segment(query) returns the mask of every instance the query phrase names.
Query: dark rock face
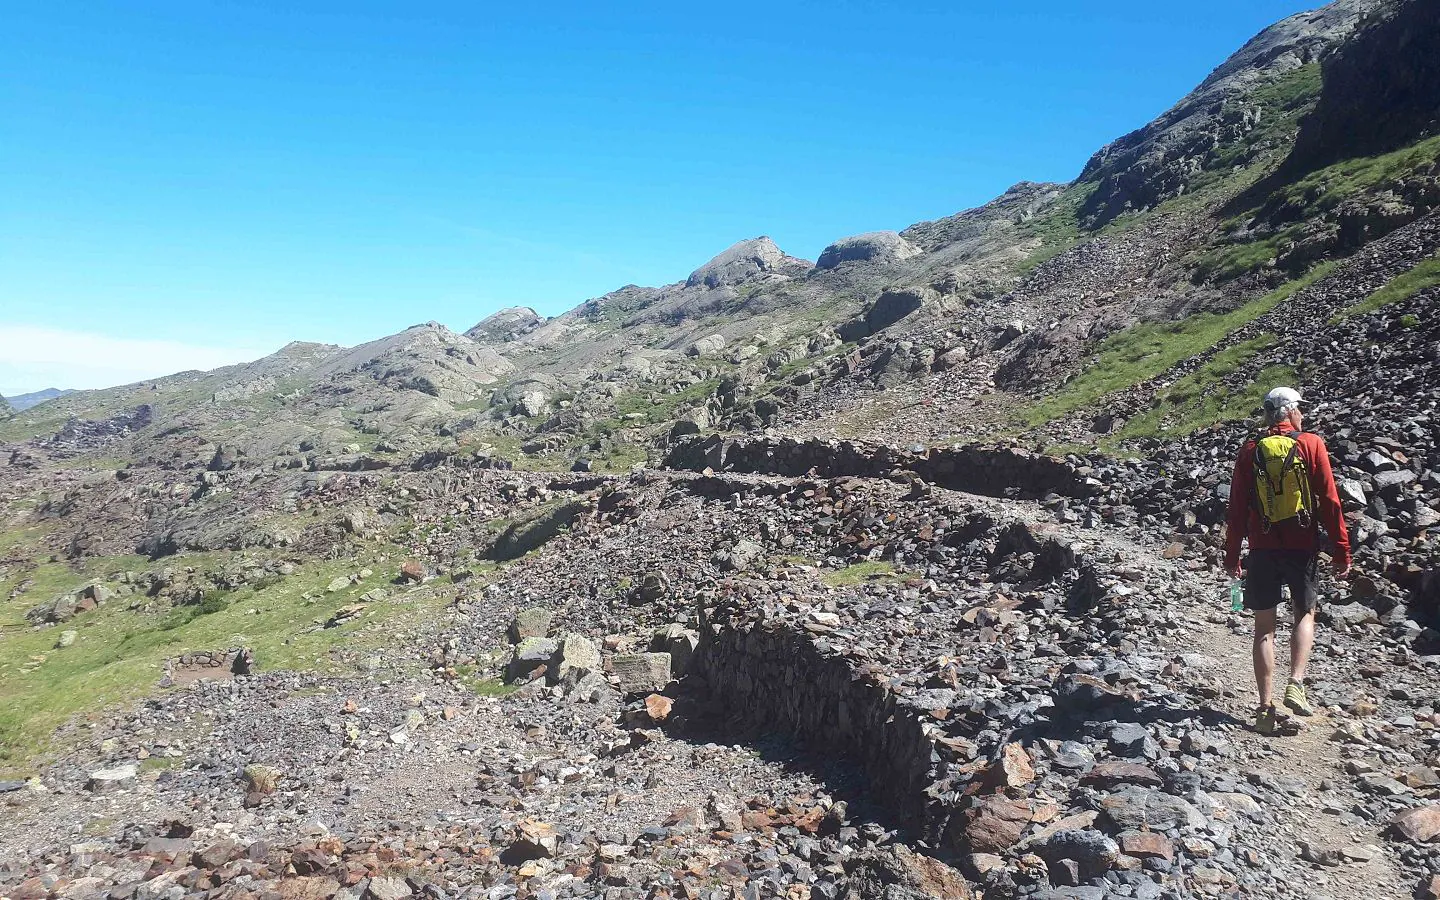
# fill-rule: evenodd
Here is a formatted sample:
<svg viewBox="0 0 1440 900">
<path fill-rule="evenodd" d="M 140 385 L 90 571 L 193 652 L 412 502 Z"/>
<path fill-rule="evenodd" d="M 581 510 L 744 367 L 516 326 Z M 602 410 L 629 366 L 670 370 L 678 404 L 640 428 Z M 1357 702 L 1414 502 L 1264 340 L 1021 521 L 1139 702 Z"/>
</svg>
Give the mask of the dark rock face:
<svg viewBox="0 0 1440 900">
<path fill-rule="evenodd" d="M 1323 89 L 1313 112 L 1304 120 L 1286 169 L 1305 171 L 1346 158 L 1372 155 L 1397 149 L 1440 129 L 1440 6 L 1428 0 L 1403 0 L 1384 5 L 1352 39 L 1323 61 Z"/>
<path fill-rule="evenodd" d="M 924 289 L 887 289 L 869 306 L 864 315 L 841 326 L 837 331 L 843 341 L 855 341 L 876 333 L 896 323 L 922 308 L 928 300 L 934 300 L 933 293 Z"/>
<path fill-rule="evenodd" d="M 752 726 L 787 734 L 859 761 L 871 779 L 877 795 L 894 798 L 893 811 L 907 827 L 921 830 L 941 813 L 928 811 L 924 791 L 933 779 L 931 757 L 934 745 L 923 726 L 924 709 L 902 707 L 880 681 L 861 678 L 843 657 L 823 655 L 802 633 L 733 627 L 726 621 L 715 639 L 703 647 L 696 661 L 716 702 L 747 717 Z M 784 696 L 777 696 L 776 685 L 786 685 Z"/>
<path fill-rule="evenodd" d="M 1363 15 L 1377 5 L 1375 0 L 1342 0 L 1311 12 L 1294 15 L 1264 30 L 1218 68 L 1201 85 L 1158 119 L 1100 149 L 1087 164 L 1079 180 L 1099 183 L 1080 211 L 1094 225 L 1103 225 L 1126 211 L 1147 209 L 1184 192 L 1194 175 L 1220 164 L 1215 151 L 1222 147 L 1240 145 L 1261 122 L 1260 111 L 1246 98 L 1256 87 L 1312 61 L 1347 38 Z M 1233 156 L 1222 164 L 1234 165 Z"/>
<path fill-rule="evenodd" d="M 587 508 L 587 504 L 578 501 L 561 505 L 532 518 L 511 525 L 500 535 L 491 551 L 492 558 L 503 561 L 517 558 L 539 547 L 557 535 L 563 529 L 568 526 Z"/>
<path fill-rule="evenodd" d="M 843 441 L 743 438 L 727 440 L 718 436 L 685 438 L 671 450 L 664 463 L 668 467 L 698 471 L 705 469 L 798 476 L 813 471 L 825 477 L 847 476 L 886 477 L 906 471 L 939 486 L 990 496 L 1011 496 L 1034 499 L 1052 493 L 1081 498 L 1095 493 L 1100 486 L 1088 474 L 1066 460 L 1029 453 L 1020 449 L 983 447 L 933 448 L 918 454 L 882 446 Z"/>
</svg>

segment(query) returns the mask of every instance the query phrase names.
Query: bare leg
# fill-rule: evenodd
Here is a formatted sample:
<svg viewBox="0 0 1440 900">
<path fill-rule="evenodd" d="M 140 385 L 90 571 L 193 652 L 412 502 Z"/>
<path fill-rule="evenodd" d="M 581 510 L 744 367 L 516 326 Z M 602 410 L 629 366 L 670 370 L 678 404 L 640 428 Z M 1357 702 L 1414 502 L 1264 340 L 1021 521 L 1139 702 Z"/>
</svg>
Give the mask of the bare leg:
<svg viewBox="0 0 1440 900">
<path fill-rule="evenodd" d="M 1315 610 L 1311 611 L 1295 618 L 1291 641 L 1291 663 L 1290 680 L 1303 684 L 1314 640 Z"/>
<path fill-rule="evenodd" d="M 1276 609 L 1256 610 L 1255 615 L 1255 629 L 1253 649 L 1253 658 L 1255 674 L 1261 706 L 1270 705 L 1272 701 L 1275 659 Z"/>
</svg>

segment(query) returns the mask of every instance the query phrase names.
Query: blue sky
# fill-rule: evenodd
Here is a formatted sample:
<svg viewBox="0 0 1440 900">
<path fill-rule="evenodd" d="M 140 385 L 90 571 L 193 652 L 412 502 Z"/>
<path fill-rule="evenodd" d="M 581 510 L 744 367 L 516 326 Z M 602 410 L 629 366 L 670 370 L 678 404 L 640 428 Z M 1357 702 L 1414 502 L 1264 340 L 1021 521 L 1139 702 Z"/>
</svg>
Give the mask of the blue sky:
<svg viewBox="0 0 1440 900">
<path fill-rule="evenodd" d="M 830 240 L 862 231 L 897 228 L 983 203 L 1017 180 L 1071 180 L 1095 149 L 1163 111 L 1264 25 L 1314 4 L 1265 0 L 1218 0 L 1204 5 L 1117 0 L 1107 3 L 843 2 L 693 4 L 270 2 L 8 2 L 0 43 L 0 395 L 51 386 L 92 387 L 256 356 L 296 339 L 355 344 L 431 318 L 462 330 L 500 306 L 529 305 L 550 315 L 624 284 L 674 282 L 736 240 L 768 233 L 789 253 L 813 259 Z"/>
</svg>

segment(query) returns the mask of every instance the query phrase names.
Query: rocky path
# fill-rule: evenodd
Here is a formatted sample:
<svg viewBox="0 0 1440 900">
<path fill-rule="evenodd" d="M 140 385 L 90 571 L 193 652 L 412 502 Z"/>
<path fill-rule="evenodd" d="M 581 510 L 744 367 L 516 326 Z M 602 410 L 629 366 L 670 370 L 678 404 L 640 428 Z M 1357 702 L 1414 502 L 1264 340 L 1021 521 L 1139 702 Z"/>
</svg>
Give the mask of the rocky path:
<svg viewBox="0 0 1440 900">
<path fill-rule="evenodd" d="M 1263 736 L 1250 729 L 1256 701 L 1251 653 L 1252 617 L 1230 613 L 1224 606 L 1226 579 L 1216 571 L 1162 558 L 1161 547 L 1123 531 L 1106 531 L 1091 550 L 1127 562 L 1128 566 L 1173 582 L 1172 601 L 1182 607 L 1183 628 L 1172 633 L 1157 631 L 1158 649 L 1205 673 L 1198 691 L 1193 691 L 1197 711 L 1224 721 L 1230 748 L 1220 747 L 1238 781 L 1271 796 L 1256 818 L 1265 823 L 1248 836 L 1284 868 L 1268 873 L 1273 883 L 1263 896 L 1297 896 L 1320 900 L 1332 898 L 1408 898 L 1416 895 L 1416 877 L 1406 871 L 1386 833 L 1390 817 L 1364 816 L 1365 785 L 1377 783 L 1384 767 L 1366 759 L 1374 752 L 1383 760 L 1404 759 L 1360 738 L 1359 720 L 1389 712 L 1376 703 L 1377 688 L 1389 680 L 1383 650 L 1376 645 L 1374 630 L 1318 628 L 1307 680 L 1316 714 L 1308 719 L 1294 718 L 1301 730 L 1291 735 Z M 1288 671 L 1291 630 L 1284 614 L 1277 641 L 1277 701 Z M 1329 580 L 1322 603 L 1347 589 Z M 1433 663 L 1427 671 L 1432 688 L 1437 672 Z M 1420 706 L 1436 696 L 1432 689 L 1428 697 L 1416 696 Z M 1394 660 L 1396 670 L 1405 671 L 1404 661 Z M 1410 696 L 1402 689 L 1396 693 L 1408 703 Z"/>
<path fill-rule="evenodd" d="M 1431 845 L 1407 847 L 1384 833 L 1397 811 L 1434 802 L 1440 665 L 1415 655 L 1376 622 L 1339 614 L 1319 632 L 1311 698 L 1328 712 L 1297 737 L 1262 738 L 1245 730 L 1252 707 L 1248 622 L 1225 611 L 1208 539 L 1122 523 L 1102 501 L 1004 500 L 887 478 L 658 473 L 639 475 L 596 505 L 611 517 L 584 517 L 480 586 L 457 586 L 455 604 L 378 653 L 370 675 L 327 679 L 279 671 L 228 682 L 195 682 L 88 728 L 81 750 L 7 794 L 0 815 L 0 881 L 31 900 L 117 895 L 143 882 L 145 897 L 281 895 L 396 900 L 414 893 L 457 898 L 679 896 L 731 900 L 750 884 L 787 898 L 983 896 L 989 900 L 1228 897 L 1410 898 L 1432 867 Z M 595 657 L 576 685 L 524 679 L 494 697 L 488 661 L 523 652 L 505 635 L 538 606 L 554 612 L 553 635 L 587 634 Z M 656 630 L 686 634 L 698 602 L 728 616 L 701 670 L 673 685 L 624 686 L 618 659 Z M 122 784 L 100 791 L 95 771 L 129 768 Z M 255 768 L 277 772 L 265 790 L 253 786 Z M 911 885 L 906 893 L 883 893 L 893 876 Z M 917 862 L 916 850 L 956 864 Z"/>
<path fill-rule="evenodd" d="M 1273 837 L 1281 855 L 1291 855 L 1290 863 L 1316 891 L 1311 897 L 1408 897 L 1411 885 L 1399 869 L 1380 828 L 1371 823 L 1344 823 L 1340 818 L 1345 809 L 1335 787 L 1347 780 L 1337 744 L 1329 738 L 1339 724 L 1324 708 L 1317 708 L 1315 717 L 1295 720 L 1303 725 L 1297 735 L 1266 737 L 1246 728 L 1233 729 L 1236 758 L 1247 770 L 1252 781 L 1277 787 L 1286 800 L 1271 806 L 1277 824 Z M 1248 624 L 1240 633 L 1208 620 L 1196 633 L 1197 643 L 1218 660 L 1217 674 L 1230 688 L 1217 704 L 1222 711 L 1242 721 L 1249 721 L 1255 705 Z M 1347 673 L 1331 659 L 1315 659 L 1311 669 L 1323 678 L 1345 678 Z M 1288 628 L 1281 628 L 1283 641 L 1277 648 L 1278 685 L 1282 687 L 1289 649 Z"/>
</svg>

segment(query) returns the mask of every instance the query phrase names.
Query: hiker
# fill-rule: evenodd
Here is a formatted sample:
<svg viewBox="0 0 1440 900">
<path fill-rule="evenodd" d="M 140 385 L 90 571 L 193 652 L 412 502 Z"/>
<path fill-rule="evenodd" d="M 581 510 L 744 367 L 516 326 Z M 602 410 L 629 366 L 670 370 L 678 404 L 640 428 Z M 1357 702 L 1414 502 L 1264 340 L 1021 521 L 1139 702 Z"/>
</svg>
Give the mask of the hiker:
<svg viewBox="0 0 1440 900">
<path fill-rule="evenodd" d="M 1313 714 L 1303 683 L 1313 642 L 1315 612 L 1318 599 L 1319 555 L 1322 545 L 1319 529 L 1322 525 L 1333 546 L 1333 570 L 1340 579 L 1348 576 L 1351 563 L 1350 545 L 1326 445 L 1318 435 L 1302 432 L 1301 394 L 1290 387 L 1277 387 L 1264 398 L 1265 430 L 1245 443 L 1236 460 L 1229 499 L 1224 566 L 1235 579 L 1244 576 L 1243 605 L 1255 614 L 1253 660 L 1260 702 L 1256 713 L 1255 730 L 1273 735 L 1284 723 L 1272 700 L 1275 660 L 1276 609 L 1282 599 L 1282 585 L 1289 588 L 1294 625 L 1291 640 L 1290 676 L 1284 692 L 1284 705 L 1301 717 Z M 1242 569 L 1241 542 L 1248 538 L 1250 551 Z"/>
</svg>

